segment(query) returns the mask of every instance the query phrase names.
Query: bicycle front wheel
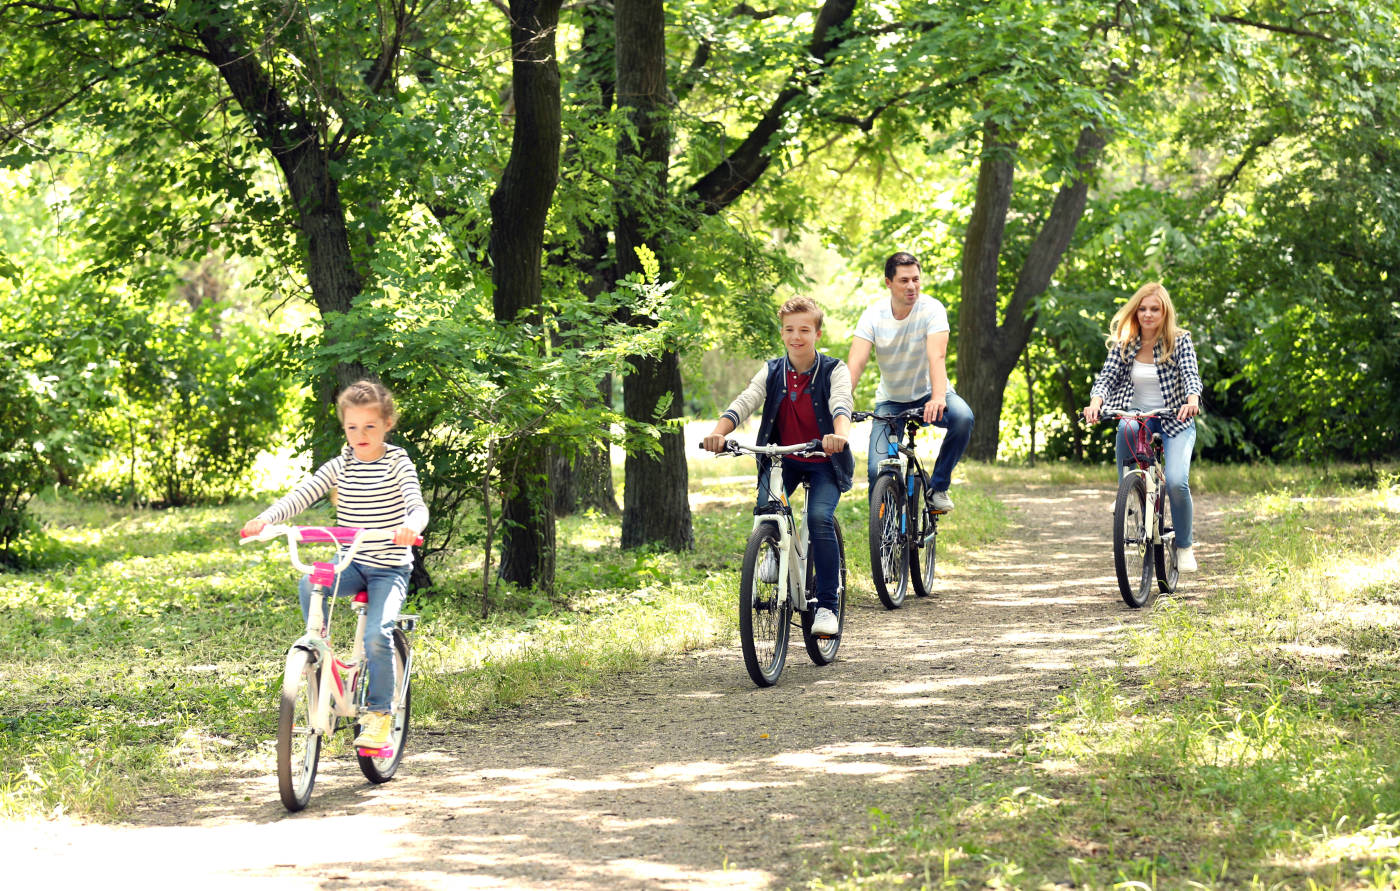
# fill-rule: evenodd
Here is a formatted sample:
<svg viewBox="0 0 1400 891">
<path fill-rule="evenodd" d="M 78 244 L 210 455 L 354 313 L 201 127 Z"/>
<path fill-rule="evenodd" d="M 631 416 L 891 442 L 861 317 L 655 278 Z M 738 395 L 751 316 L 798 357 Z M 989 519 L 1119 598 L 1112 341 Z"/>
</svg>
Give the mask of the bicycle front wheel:
<svg viewBox="0 0 1400 891">
<path fill-rule="evenodd" d="M 910 574 L 915 594 L 920 597 L 927 597 L 932 593 L 935 571 L 938 515 L 933 512 L 927 501 L 927 478 L 920 472 L 916 479 L 914 494 L 910 500 L 908 513 L 913 535 L 909 550 Z"/>
<path fill-rule="evenodd" d="M 1159 512 L 1159 522 L 1164 527 L 1161 544 L 1154 545 L 1153 552 L 1159 593 L 1169 595 L 1175 592 L 1179 578 L 1179 573 L 1174 529 L 1165 529 L 1164 516 Z"/>
<path fill-rule="evenodd" d="M 878 596 L 887 609 L 896 609 L 903 605 L 907 591 L 909 570 L 908 538 L 905 532 L 906 515 L 904 494 L 897 476 L 891 472 L 878 476 L 871 496 L 869 534 L 872 579 Z"/>
<path fill-rule="evenodd" d="M 1120 483 L 1114 514 L 1114 562 L 1121 595 L 1126 604 L 1134 608 L 1140 608 L 1149 604 L 1155 595 L 1153 588 L 1154 570 L 1152 549 L 1148 540 L 1148 527 L 1145 509 L 1146 486 L 1140 474 L 1133 473 L 1124 477 Z"/>
<path fill-rule="evenodd" d="M 318 699 L 318 666 L 312 654 L 303 649 L 294 649 L 288 654 L 281 694 L 276 752 L 279 789 L 282 802 L 289 811 L 299 811 L 308 804 L 314 784 L 322 738 L 312 727 L 311 716 Z"/>
<path fill-rule="evenodd" d="M 749 536 L 742 567 L 739 600 L 740 635 L 745 666 L 753 682 L 760 687 L 769 687 L 776 683 L 784 667 L 789 639 L 792 606 L 786 592 L 785 580 L 778 578 L 780 537 L 776 524 L 760 523 Z M 766 574 L 772 581 L 764 580 Z"/>
<path fill-rule="evenodd" d="M 411 708 L 411 680 L 406 671 L 409 654 L 409 643 L 406 635 L 399 627 L 392 631 L 393 645 L 393 660 L 396 700 L 402 702 L 393 715 L 394 721 L 387 746 L 377 755 L 366 755 L 357 749 L 357 760 L 362 773 L 370 782 L 378 784 L 387 782 L 394 776 L 403 757 L 405 743 L 408 737 Z M 358 722 L 353 729 L 357 737 L 361 730 Z M 367 672 L 362 672 L 363 683 L 367 685 Z"/>
<path fill-rule="evenodd" d="M 839 569 L 836 612 L 838 623 L 838 633 L 833 637 L 819 637 L 812 634 L 811 629 L 815 609 L 809 609 L 802 614 L 802 629 L 805 647 L 812 662 L 818 665 L 827 665 L 835 660 L 844 626 L 846 579 L 846 563 L 844 551 L 844 539 L 840 524 L 836 520 L 835 529 L 839 559 Z M 816 578 L 815 561 L 809 553 L 806 585 L 808 602 L 812 601 L 816 594 Z"/>
</svg>

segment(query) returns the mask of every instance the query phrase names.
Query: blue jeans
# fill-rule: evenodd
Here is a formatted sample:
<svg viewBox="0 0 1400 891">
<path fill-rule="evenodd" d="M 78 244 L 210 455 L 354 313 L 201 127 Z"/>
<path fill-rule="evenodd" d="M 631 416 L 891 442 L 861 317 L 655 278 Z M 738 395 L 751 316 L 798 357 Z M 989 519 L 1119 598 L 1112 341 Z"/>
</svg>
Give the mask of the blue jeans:
<svg viewBox="0 0 1400 891">
<path fill-rule="evenodd" d="M 831 461 L 806 462 L 784 457 L 782 467 L 782 485 L 788 497 L 804 479 L 808 482 L 807 525 L 809 536 L 809 557 L 815 568 L 817 592 L 817 606 L 836 611 L 840 575 L 840 555 L 836 536 L 834 515 L 841 493 Z M 757 503 L 761 505 L 771 500 L 767 472 L 760 472 Z"/>
<path fill-rule="evenodd" d="M 387 713 L 393 705 L 394 683 L 392 632 L 407 594 L 411 565 L 385 568 L 353 561 L 339 576 L 336 591 L 338 596 L 352 596 L 362 590 L 368 592 L 364 641 L 368 675 L 368 709 Z M 303 576 L 299 585 L 300 602 L 304 621 L 309 611 L 311 588 L 309 577 Z M 323 604 L 323 618 L 329 614 L 330 603 L 328 595 Z"/>
<path fill-rule="evenodd" d="M 932 423 L 947 430 L 929 480 L 929 491 L 946 491 L 950 486 L 953 469 L 964 453 L 969 442 L 974 422 L 973 413 L 965 401 L 955 393 L 949 391 L 943 418 Z M 868 450 L 868 482 L 872 489 L 878 472 L 878 462 L 889 457 L 887 448 L 892 424 L 873 418 Z M 930 396 L 913 402 L 886 401 L 877 403 L 874 410 L 878 415 L 893 415 L 908 409 L 924 407 Z M 904 429 L 901 422 L 895 434 L 902 438 Z"/>
<path fill-rule="evenodd" d="M 1163 468 L 1172 521 L 1176 534 L 1177 548 L 1192 547 L 1193 505 L 1189 485 L 1189 473 L 1196 435 L 1196 426 L 1192 424 L 1174 436 L 1163 435 Z M 1135 437 L 1138 422 L 1126 420 L 1120 422 L 1115 441 L 1115 455 L 1120 480 L 1125 472 L 1125 465 L 1137 466 L 1125 436 Z M 1152 432 L 1161 433 L 1161 419 L 1152 418 L 1145 421 Z"/>
</svg>

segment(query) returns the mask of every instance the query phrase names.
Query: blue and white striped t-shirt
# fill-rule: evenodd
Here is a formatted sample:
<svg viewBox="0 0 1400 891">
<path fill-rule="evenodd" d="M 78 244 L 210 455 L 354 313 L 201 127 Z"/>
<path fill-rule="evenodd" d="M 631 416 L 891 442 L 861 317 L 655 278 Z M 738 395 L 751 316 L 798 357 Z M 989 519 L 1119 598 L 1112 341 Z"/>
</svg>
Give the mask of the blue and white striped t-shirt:
<svg viewBox="0 0 1400 891">
<path fill-rule="evenodd" d="M 406 526 L 421 534 L 429 518 L 414 465 L 403 448 L 386 444 L 385 453 L 376 461 L 360 461 L 348 445 L 339 456 L 326 462 L 307 480 L 262 512 L 257 518 L 269 523 L 284 523 L 328 495 L 333 487 L 338 490 L 335 509 L 338 524 L 342 526 L 376 529 L 391 529 Z M 355 558 L 357 562 L 383 567 L 399 566 L 413 563 L 411 548 L 386 542 L 375 542 L 362 545 Z"/>
<path fill-rule="evenodd" d="M 903 319 L 895 319 L 890 297 L 885 297 L 869 306 L 862 314 L 853 335 L 872 342 L 881 375 L 876 401 L 913 402 L 931 395 L 927 339 L 931 334 L 950 330 L 946 309 L 941 302 L 925 294 L 920 296 L 908 316 Z M 948 393 L 954 392 L 950 384 Z"/>
</svg>

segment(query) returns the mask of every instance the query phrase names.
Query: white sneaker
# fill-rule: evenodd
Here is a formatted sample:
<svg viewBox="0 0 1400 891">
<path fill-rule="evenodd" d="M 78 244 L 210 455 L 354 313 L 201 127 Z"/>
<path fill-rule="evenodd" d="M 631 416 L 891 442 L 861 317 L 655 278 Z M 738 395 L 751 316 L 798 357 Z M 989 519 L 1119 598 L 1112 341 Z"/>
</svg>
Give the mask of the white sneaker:
<svg viewBox="0 0 1400 891">
<path fill-rule="evenodd" d="M 954 505 L 946 490 L 932 492 L 928 494 L 928 503 L 933 510 L 940 512 L 948 512 L 954 509 Z"/>
<path fill-rule="evenodd" d="M 811 626 L 811 634 L 825 636 L 835 636 L 840 629 L 838 618 L 832 610 L 825 608 L 817 608 Z"/>
<path fill-rule="evenodd" d="M 1177 549 L 1176 554 L 1177 567 L 1179 573 L 1184 573 L 1195 572 L 1199 569 L 1192 547 Z"/>
<path fill-rule="evenodd" d="M 765 550 L 758 569 L 758 574 L 760 581 L 766 584 L 772 584 L 778 582 L 779 564 L 778 556 L 775 550 L 770 548 Z"/>
</svg>

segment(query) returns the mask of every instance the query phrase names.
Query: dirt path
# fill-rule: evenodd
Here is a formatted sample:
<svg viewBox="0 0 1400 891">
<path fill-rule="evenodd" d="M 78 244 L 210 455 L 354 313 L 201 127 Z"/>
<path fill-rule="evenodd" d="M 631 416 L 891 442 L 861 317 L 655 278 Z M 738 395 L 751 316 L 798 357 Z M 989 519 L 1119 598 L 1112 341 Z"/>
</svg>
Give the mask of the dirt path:
<svg viewBox="0 0 1400 891">
<path fill-rule="evenodd" d="M 5 846 L 57 885 L 136 870 L 154 882 L 220 887 L 256 878 L 261 888 L 778 888 L 802 880 L 837 840 L 862 838 L 870 825 L 869 807 L 906 816 L 946 777 L 976 762 L 999 762 L 1080 669 L 1113 662 L 1124 628 L 1141 619 L 1119 601 L 1106 546 L 1112 491 L 1043 486 L 1002 493 L 1013 509 L 1016 538 L 988 548 L 940 577 L 937 596 L 886 613 L 861 579 L 838 662 L 822 669 L 811 665 L 797 640 L 779 687 L 754 689 L 735 647 L 690 654 L 579 699 L 528 706 L 443 734 L 417 734 L 400 778 L 380 788 L 366 785 L 349 757 L 324 761 L 310 809 L 289 818 L 277 802 L 274 776 L 250 775 L 213 780 L 199 799 L 151 803 L 131 825 L 95 826 L 58 823 L 5 827 Z M 1197 497 L 1198 553 L 1206 570 L 1219 565 L 1223 504 Z M 1220 580 L 1207 571 L 1189 579 L 1185 594 L 1205 592 Z"/>
</svg>

